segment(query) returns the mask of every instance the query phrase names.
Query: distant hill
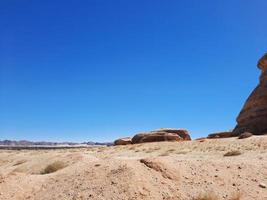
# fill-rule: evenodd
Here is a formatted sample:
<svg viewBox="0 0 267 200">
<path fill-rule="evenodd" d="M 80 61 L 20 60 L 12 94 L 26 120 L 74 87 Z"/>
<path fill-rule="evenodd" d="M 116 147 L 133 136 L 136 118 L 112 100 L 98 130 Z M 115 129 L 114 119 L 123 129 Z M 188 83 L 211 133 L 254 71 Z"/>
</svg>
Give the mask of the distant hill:
<svg viewBox="0 0 267 200">
<path fill-rule="evenodd" d="M 9 146 L 66 146 L 83 145 L 102 145 L 111 146 L 114 144 L 111 142 L 102 142 L 104 143 L 98 142 L 92 142 L 92 141 L 80 143 L 70 142 L 44 142 L 46 141 L 35 142 L 24 140 L 18 140 L 20 141 L 12 140 L 0 140 L 0 145 Z"/>
</svg>

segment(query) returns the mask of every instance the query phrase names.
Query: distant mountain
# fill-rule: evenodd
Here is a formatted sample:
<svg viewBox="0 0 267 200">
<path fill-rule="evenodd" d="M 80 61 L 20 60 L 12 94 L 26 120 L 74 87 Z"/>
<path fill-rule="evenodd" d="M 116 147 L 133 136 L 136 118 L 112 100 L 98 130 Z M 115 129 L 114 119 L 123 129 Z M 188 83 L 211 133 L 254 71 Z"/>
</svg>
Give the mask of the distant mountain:
<svg viewBox="0 0 267 200">
<path fill-rule="evenodd" d="M 90 142 L 85 142 L 80 144 L 94 145 L 101 145 L 112 146 L 115 144 L 112 142 L 101 142 L 103 143 L 99 142 L 95 142 L 89 141 Z"/>
<path fill-rule="evenodd" d="M 105 142 L 101 143 L 99 142 L 95 142 L 94 145 L 100 145 L 113 146 L 115 144 L 112 142 Z"/>
<path fill-rule="evenodd" d="M 66 146 L 83 145 L 102 145 L 111 146 L 114 144 L 111 142 L 102 142 L 104 143 L 96 142 L 85 142 L 81 143 L 69 142 L 44 142 L 46 141 L 35 142 L 24 140 L 18 140 L 20 141 L 12 140 L 0 140 L 0 145 L 11 146 L 36 146 L 34 145 L 41 146 L 56 146 L 60 145 L 62 146 L 66 145 Z"/>
</svg>

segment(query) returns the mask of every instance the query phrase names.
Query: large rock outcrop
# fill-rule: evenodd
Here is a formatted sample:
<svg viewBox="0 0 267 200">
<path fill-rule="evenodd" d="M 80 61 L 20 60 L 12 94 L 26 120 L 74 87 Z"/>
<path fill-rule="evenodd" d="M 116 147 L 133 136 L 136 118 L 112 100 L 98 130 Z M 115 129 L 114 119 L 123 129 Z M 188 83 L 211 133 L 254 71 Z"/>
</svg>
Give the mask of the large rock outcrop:
<svg viewBox="0 0 267 200">
<path fill-rule="evenodd" d="M 114 145 L 125 145 L 132 144 L 131 139 L 131 137 L 127 137 L 123 138 L 120 138 L 114 141 Z"/>
<path fill-rule="evenodd" d="M 266 134 L 267 132 L 267 54 L 266 54 L 259 60 L 258 64 L 258 68 L 262 71 L 260 78 L 260 82 L 259 84 L 249 97 L 246 102 L 237 119 L 237 125 L 233 132 L 233 136 L 238 136 L 243 133 L 246 132 L 250 132 L 256 135 Z"/>
<path fill-rule="evenodd" d="M 154 133 L 142 133 L 135 135 L 132 139 L 132 143 L 135 144 L 148 142 L 152 142 L 169 141 L 180 141 L 183 139 L 180 136 L 174 133 L 158 132 Z"/>
<path fill-rule="evenodd" d="M 159 129 L 151 132 L 161 132 L 174 133 L 178 135 L 184 140 L 191 140 L 191 138 L 188 131 L 184 129 L 180 129 L 166 128 L 163 128 Z"/>
<path fill-rule="evenodd" d="M 135 135 L 132 139 L 132 143 L 134 144 L 147 142 L 151 142 L 170 141 L 178 141 L 191 140 L 190 136 L 188 132 L 188 131 L 180 129 L 160 129 L 158 130 L 152 131 L 150 132 L 142 133 Z"/>
</svg>

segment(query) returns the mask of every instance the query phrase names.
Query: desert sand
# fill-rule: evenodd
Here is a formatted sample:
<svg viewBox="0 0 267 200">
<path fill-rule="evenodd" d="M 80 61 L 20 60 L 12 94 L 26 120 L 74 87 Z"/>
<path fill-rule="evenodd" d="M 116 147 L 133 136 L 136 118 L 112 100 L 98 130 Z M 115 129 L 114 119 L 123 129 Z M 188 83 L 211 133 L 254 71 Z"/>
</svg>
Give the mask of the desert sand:
<svg viewBox="0 0 267 200">
<path fill-rule="evenodd" d="M 33 200 L 100 200 L 140 200 L 144 199 L 159 200 L 178 200 L 209 199 L 220 199 L 233 200 L 237 199 L 248 200 L 267 200 L 267 136 L 255 136 L 240 140 L 236 138 L 216 139 L 208 139 L 178 142 L 161 142 L 109 147 L 95 147 L 71 149 L 45 150 L 0 150 L 0 200 L 22 200 L 26 199 Z M 57 171 L 51 173 L 45 171 L 46 167 L 54 163 L 62 164 Z M 230 151 L 230 156 L 223 156 Z M 234 151 L 238 155 L 231 155 Z"/>
</svg>

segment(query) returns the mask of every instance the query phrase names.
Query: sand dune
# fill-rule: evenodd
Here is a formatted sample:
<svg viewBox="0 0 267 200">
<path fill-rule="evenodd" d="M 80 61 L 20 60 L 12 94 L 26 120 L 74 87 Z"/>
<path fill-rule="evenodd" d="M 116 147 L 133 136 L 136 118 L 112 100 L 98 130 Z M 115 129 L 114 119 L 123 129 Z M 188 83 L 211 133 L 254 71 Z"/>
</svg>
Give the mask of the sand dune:
<svg viewBox="0 0 267 200">
<path fill-rule="evenodd" d="M 178 142 L 165 142 L 109 147 L 96 147 L 77 149 L 39 150 L 0 150 L 0 200 L 22 200 L 26 199 L 33 200 L 72 200 L 76 199 L 111 200 L 144 199 L 159 200 L 166 199 L 189 200 L 198 199 L 202 195 L 211 195 L 217 199 L 267 200 L 267 188 L 263 187 L 267 185 L 267 136 L 255 136 L 242 140 L 234 138 Z M 51 164 L 59 168 L 57 171 L 50 173 L 44 169 Z M 241 155 L 224 156 L 227 152 L 237 151 Z M 233 198 L 241 194 L 240 198 Z"/>
</svg>

